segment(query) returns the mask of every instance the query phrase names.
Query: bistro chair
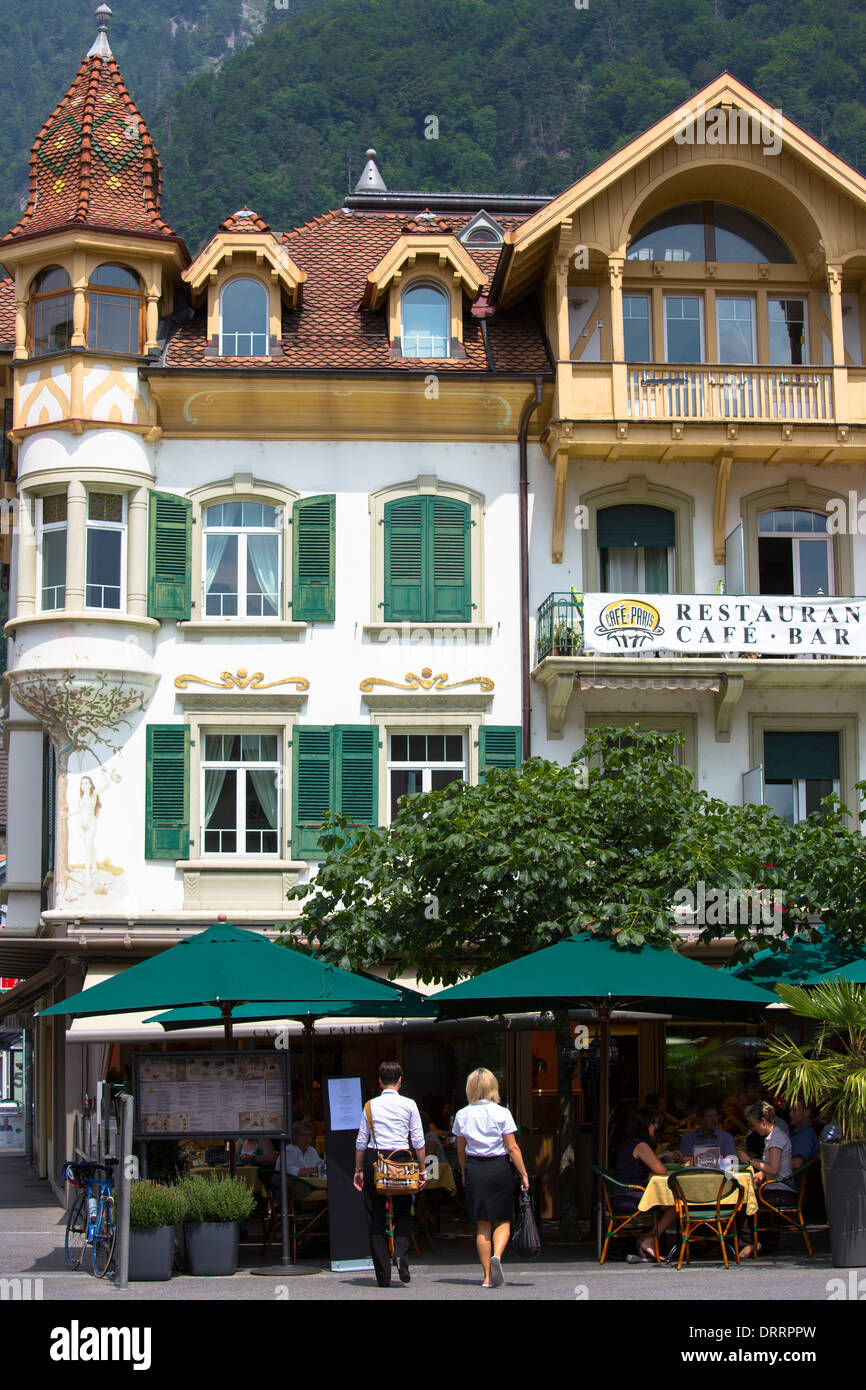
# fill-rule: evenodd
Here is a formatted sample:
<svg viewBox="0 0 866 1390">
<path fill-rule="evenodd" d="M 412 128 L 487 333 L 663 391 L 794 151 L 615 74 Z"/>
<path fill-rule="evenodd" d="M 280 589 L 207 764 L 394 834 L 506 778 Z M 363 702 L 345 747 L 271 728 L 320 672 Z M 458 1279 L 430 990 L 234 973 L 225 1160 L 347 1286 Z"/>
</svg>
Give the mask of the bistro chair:
<svg viewBox="0 0 866 1390">
<path fill-rule="evenodd" d="M 680 1245 L 677 1269 L 681 1269 L 684 1256 L 690 1265 L 691 1246 L 695 1239 L 710 1240 L 711 1235 L 695 1236 L 702 1227 L 708 1228 L 719 1244 L 725 1268 L 729 1267 L 725 1241 L 732 1232 L 736 1263 L 740 1263 L 736 1218 L 743 1203 L 743 1190 L 736 1178 L 717 1168 L 682 1168 L 669 1175 L 668 1185 L 674 1200 L 680 1231 Z M 713 1178 L 719 1179 L 714 1198 L 711 1192 Z M 733 1202 L 727 1202 L 730 1197 L 736 1198 Z"/>
<path fill-rule="evenodd" d="M 298 1246 L 305 1241 L 327 1231 L 328 1213 L 328 1203 L 319 1196 L 314 1203 L 309 1200 L 310 1195 L 297 1197 L 293 1185 L 290 1184 L 288 1196 L 289 1246 L 292 1265 L 297 1263 Z M 268 1203 L 268 1214 L 264 1223 L 264 1240 L 262 1248 L 262 1260 L 267 1261 L 272 1243 L 282 1236 L 282 1220 L 278 1174 Z"/>
<path fill-rule="evenodd" d="M 636 1209 L 630 1212 L 617 1212 L 614 1208 L 614 1200 L 618 1194 L 628 1191 L 643 1193 L 644 1189 L 638 1185 L 623 1183 L 612 1173 L 592 1164 L 591 1169 L 594 1175 L 600 1179 L 605 1207 L 606 1226 L 600 1264 L 605 1264 L 609 1243 L 613 1240 L 628 1238 L 651 1229 L 656 1260 L 659 1261 L 657 1215 L 653 1212 L 641 1212 Z"/>
<path fill-rule="evenodd" d="M 786 1225 L 802 1234 L 809 1257 L 813 1256 L 813 1249 L 805 1221 L 804 1210 L 808 1186 L 809 1174 L 821 1161 L 816 1157 L 809 1160 L 793 1173 L 788 1182 L 796 1184 L 796 1188 L 788 1190 L 781 1186 L 772 1186 L 765 1192 L 765 1184 L 758 1184 L 757 1189 L 759 1211 L 755 1216 L 755 1248 L 757 1251 L 757 1239 L 758 1219 L 761 1209 L 775 1213 L 780 1227 Z"/>
</svg>

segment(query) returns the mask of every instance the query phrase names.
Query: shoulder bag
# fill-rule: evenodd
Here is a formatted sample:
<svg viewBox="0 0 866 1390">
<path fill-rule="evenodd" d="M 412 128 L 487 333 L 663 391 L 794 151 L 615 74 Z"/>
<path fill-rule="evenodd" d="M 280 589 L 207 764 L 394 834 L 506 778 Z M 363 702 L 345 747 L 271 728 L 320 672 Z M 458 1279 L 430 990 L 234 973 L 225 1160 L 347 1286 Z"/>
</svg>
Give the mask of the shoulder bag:
<svg viewBox="0 0 866 1390">
<path fill-rule="evenodd" d="M 364 1110 L 376 1150 L 376 1159 L 374 1163 L 374 1182 L 376 1192 L 381 1195 L 414 1194 L 420 1191 L 420 1167 L 416 1161 L 394 1161 L 393 1156 L 384 1154 L 379 1150 L 374 1128 L 372 1114 L 372 1104 L 369 1100 L 365 1105 Z M 411 1149 L 410 1135 L 407 1135 L 407 1149 Z"/>
</svg>

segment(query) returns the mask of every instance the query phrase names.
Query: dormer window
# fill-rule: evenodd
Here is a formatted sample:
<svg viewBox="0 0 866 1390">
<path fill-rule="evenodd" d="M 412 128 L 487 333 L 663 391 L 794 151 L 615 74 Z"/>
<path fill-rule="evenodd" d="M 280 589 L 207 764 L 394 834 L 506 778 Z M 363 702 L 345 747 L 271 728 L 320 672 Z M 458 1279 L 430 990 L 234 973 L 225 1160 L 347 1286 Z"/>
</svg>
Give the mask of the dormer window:
<svg viewBox="0 0 866 1390">
<path fill-rule="evenodd" d="M 104 264 L 97 267 L 89 278 L 87 347 L 94 351 L 127 355 L 138 355 L 141 351 L 143 300 L 140 281 L 136 274 L 122 266 L 111 264 Z"/>
<path fill-rule="evenodd" d="M 465 226 L 459 238 L 461 244 L 469 246 L 501 246 L 504 239 L 504 229 L 498 222 L 482 210 Z"/>
<path fill-rule="evenodd" d="M 31 354 L 36 355 L 65 351 L 70 347 L 73 328 L 73 293 L 70 278 L 66 271 L 59 267 L 51 267 L 39 273 L 33 281 L 31 289 Z"/>
<path fill-rule="evenodd" d="M 414 285 L 404 293 L 402 299 L 402 316 L 401 345 L 403 357 L 428 358 L 444 358 L 449 356 L 449 302 L 444 291 L 431 284 Z"/>
<path fill-rule="evenodd" d="M 220 298 L 220 355 L 234 357 L 258 357 L 267 356 L 269 352 L 269 308 L 267 291 L 260 281 L 244 278 L 230 281 L 223 289 Z"/>
</svg>

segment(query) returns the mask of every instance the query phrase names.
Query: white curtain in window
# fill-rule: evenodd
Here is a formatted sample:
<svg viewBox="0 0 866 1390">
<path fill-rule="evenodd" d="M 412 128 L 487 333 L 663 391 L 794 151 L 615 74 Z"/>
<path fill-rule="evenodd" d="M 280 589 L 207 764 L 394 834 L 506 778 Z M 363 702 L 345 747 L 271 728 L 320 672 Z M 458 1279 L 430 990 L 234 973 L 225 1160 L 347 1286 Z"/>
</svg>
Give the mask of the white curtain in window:
<svg viewBox="0 0 866 1390">
<path fill-rule="evenodd" d="M 607 591 L 612 593 L 627 592 L 642 592 L 638 587 L 640 580 L 640 547 L 612 547 L 607 550 Z"/>
<path fill-rule="evenodd" d="M 247 539 L 247 553 L 262 594 L 271 601 L 276 609 L 279 605 L 278 587 L 279 579 L 277 536 L 249 535 Z"/>
<path fill-rule="evenodd" d="M 206 567 L 205 592 L 209 593 L 223 557 L 230 536 L 221 534 L 209 534 L 207 538 L 206 551 Z"/>
<path fill-rule="evenodd" d="M 277 810 L 277 782 L 275 772 L 271 769 L 251 769 L 247 770 L 270 828 L 275 831 L 278 827 Z"/>
<path fill-rule="evenodd" d="M 227 769 L 205 769 L 205 827 L 209 826 L 212 816 L 220 797 L 227 773 Z"/>
</svg>

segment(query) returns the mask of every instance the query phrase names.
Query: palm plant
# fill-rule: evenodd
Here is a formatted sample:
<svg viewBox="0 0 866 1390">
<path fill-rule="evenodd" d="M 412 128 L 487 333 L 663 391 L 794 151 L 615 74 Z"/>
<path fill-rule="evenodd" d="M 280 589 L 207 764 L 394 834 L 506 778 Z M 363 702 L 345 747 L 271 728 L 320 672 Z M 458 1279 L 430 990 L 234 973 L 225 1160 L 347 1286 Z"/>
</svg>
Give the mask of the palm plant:
<svg viewBox="0 0 866 1390">
<path fill-rule="evenodd" d="M 866 988 L 840 978 L 822 982 L 808 989 L 779 983 L 775 991 L 796 1016 L 814 1021 L 818 1025 L 816 1035 L 810 1043 L 801 1046 L 789 1038 L 774 1038 L 769 1041 L 758 1069 L 762 1081 L 772 1093 L 780 1095 L 788 1103 L 800 1100 L 825 1112 L 839 1127 L 843 1144 L 866 1144 Z"/>
</svg>

